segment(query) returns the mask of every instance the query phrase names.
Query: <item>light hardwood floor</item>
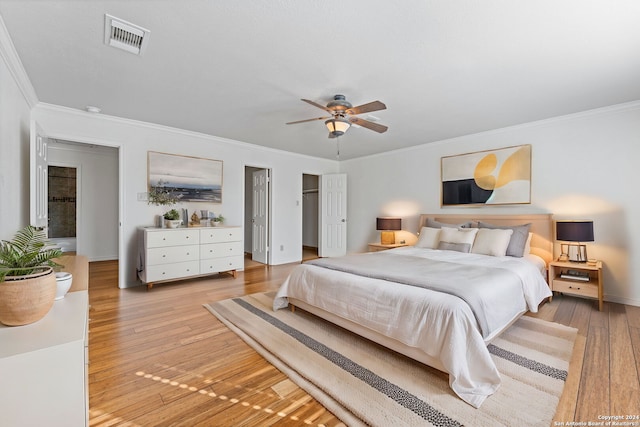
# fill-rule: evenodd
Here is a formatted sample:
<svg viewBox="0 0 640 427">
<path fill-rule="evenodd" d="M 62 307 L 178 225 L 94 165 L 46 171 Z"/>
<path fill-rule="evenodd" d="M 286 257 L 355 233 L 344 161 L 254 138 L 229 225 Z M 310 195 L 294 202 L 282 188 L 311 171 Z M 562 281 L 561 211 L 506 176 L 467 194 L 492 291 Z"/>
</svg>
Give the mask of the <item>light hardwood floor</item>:
<svg viewBox="0 0 640 427">
<path fill-rule="evenodd" d="M 201 306 L 205 303 L 251 293 L 276 290 L 294 265 L 251 268 L 239 273 L 237 279 L 224 275 L 155 286 L 150 292 L 144 287 L 121 290 L 117 288 L 117 262 L 90 263 L 89 413 L 91 426 L 338 426 L 342 423 L 299 388 L 289 389 L 287 379 Z M 559 295 L 550 303 L 544 304 L 536 317 L 577 327 L 579 335 L 564 395 L 557 410 L 556 421 L 597 421 L 601 415 L 631 415 L 640 413 L 640 389 L 638 375 L 640 368 L 640 308 L 605 302 L 604 312 L 598 312 L 596 302 Z"/>
</svg>

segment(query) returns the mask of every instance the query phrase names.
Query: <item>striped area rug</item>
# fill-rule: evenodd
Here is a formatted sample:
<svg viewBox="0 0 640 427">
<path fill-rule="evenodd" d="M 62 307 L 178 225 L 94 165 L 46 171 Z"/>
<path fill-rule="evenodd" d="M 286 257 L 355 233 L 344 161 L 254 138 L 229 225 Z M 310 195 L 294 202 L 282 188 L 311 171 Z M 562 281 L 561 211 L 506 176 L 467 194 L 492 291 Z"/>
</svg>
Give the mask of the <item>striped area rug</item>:
<svg viewBox="0 0 640 427">
<path fill-rule="evenodd" d="M 524 316 L 490 344 L 489 348 L 503 379 L 498 391 L 487 399 L 477 410 L 457 397 L 449 388 L 447 375 L 369 341 L 301 310 L 271 310 L 273 293 L 261 293 L 205 304 L 205 307 L 276 367 L 349 426 L 365 425 L 382 426 L 548 426 L 553 418 L 566 378 L 577 329 Z"/>
</svg>

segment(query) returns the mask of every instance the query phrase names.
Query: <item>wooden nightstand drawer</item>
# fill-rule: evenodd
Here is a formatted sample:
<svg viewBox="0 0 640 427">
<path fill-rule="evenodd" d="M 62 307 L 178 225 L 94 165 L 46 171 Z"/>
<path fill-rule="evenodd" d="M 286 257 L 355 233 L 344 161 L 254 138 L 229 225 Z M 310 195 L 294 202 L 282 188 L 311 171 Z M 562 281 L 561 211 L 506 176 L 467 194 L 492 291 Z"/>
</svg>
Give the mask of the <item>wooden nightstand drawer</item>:
<svg viewBox="0 0 640 427">
<path fill-rule="evenodd" d="M 596 298 L 598 298 L 598 285 L 588 282 L 584 282 L 576 280 L 569 280 L 553 279 L 553 291 Z"/>
</svg>

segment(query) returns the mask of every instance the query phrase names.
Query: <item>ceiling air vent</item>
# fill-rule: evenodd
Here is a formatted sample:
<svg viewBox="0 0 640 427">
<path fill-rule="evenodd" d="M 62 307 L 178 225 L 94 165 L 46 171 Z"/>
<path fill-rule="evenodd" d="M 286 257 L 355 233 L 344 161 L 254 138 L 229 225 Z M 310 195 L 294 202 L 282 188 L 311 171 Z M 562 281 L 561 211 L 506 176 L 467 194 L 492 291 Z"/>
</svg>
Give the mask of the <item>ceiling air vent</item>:
<svg viewBox="0 0 640 427">
<path fill-rule="evenodd" d="M 150 31 L 136 25 L 110 15 L 105 13 L 105 44 L 113 47 L 118 48 L 137 55 L 142 55 L 148 42 Z"/>
</svg>

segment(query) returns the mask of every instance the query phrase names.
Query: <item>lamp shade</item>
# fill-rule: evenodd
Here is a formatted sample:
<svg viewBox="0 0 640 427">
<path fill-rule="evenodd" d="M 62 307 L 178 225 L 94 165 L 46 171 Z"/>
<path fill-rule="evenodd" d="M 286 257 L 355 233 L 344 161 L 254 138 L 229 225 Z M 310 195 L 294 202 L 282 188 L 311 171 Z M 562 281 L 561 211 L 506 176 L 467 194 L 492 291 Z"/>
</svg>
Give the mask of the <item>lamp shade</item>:
<svg viewBox="0 0 640 427">
<path fill-rule="evenodd" d="M 401 218 L 383 217 L 376 219 L 376 230 L 401 230 Z"/>
<path fill-rule="evenodd" d="M 330 133 L 335 136 L 339 136 L 344 134 L 349 128 L 351 124 L 348 120 L 340 117 L 336 117 L 338 118 L 333 118 L 325 121 L 325 125 L 326 125 Z"/>
<path fill-rule="evenodd" d="M 593 242 L 594 240 L 593 221 L 556 221 L 556 240 L 560 241 L 577 242 Z"/>
</svg>

